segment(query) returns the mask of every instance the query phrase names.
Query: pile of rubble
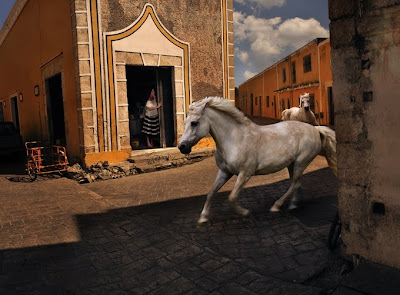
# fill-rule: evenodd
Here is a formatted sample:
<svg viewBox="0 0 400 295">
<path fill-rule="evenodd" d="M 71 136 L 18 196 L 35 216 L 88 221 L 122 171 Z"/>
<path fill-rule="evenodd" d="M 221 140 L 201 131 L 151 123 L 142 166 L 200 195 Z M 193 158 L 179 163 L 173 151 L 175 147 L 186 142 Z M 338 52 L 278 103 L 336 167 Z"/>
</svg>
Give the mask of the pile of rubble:
<svg viewBox="0 0 400 295">
<path fill-rule="evenodd" d="M 98 180 L 105 180 L 117 178 L 137 174 L 138 170 L 136 169 L 134 164 L 129 162 L 123 162 L 112 165 L 109 165 L 108 161 L 101 162 L 101 161 L 84 169 L 79 163 L 72 165 L 67 171 L 69 177 L 76 180 L 80 183 L 85 183 L 92 182 Z"/>
<path fill-rule="evenodd" d="M 183 165 L 200 161 L 213 155 L 215 151 L 215 148 L 206 148 L 208 149 L 196 150 L 189 155 L 182 155 L 178 150 L 155 152 L 133 156 L 126 161 L 121 162 L 110 165 L 107 161 L 97 163 L 85 168 L 78 163 L 71 166 L 67 171 L 68 177 L 74 179 L 80 183 L 86 183 L 101 180 L 107 180 L 141 173 L 145 173 L 182 166 Z"/>
</svg>

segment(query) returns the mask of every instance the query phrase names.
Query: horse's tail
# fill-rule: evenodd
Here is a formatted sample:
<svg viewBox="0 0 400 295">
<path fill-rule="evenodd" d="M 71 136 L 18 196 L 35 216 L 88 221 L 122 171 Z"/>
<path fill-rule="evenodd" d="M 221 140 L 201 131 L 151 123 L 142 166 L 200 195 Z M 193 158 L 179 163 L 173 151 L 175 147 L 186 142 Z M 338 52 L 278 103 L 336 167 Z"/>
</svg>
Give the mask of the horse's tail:
<svg viewBox="0 0 400 295">
<path fill-rule="evenodd" d="M 337 177 L 337 166 L 336 145 L 336 136 L 335 131 L 325 126 L 315 126 L 315 128 L 319 131 L 321 138 L 322 148 L 320 154 L 324 156 L 327 160 L 328 164 L 332 170 L 335 176 Z"/>
</svg>

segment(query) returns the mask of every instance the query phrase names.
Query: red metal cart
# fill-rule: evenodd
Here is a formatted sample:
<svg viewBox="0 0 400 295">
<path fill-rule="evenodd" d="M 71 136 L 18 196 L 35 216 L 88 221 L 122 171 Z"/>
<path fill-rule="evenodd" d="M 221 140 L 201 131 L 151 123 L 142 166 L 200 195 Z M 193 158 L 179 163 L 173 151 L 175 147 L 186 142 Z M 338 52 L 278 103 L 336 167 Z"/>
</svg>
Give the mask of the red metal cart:
<svg viewBox="0 0 400 295">
<path fill-rule="evenodd" d="M 26 142 L 25 144 L 27 155 L 26 169 L 31 180 L 34 181 L 37 177 L 38 174 L 45 174 L 57 172 L 62 172 L 68 170 L 68 161 L 65 147 L 56 145 L 44 145 L 44 143 L 39 141 L 33 141 L 31 142 Z"/>
</svg>

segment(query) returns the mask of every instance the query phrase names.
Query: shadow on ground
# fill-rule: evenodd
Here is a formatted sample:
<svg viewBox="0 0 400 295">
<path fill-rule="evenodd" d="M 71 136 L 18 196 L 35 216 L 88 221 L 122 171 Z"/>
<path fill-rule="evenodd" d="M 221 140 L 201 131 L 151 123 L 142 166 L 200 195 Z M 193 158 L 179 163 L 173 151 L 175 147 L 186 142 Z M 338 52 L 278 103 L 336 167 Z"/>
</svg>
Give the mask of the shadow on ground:
<svg viewBox="0 0 400 295">
<path fill-rule="evenodd" d="M 321 290 L 317 283 L 312 286 L 302 284 L 322 271 L 336 256 L 328 251 L 325 244 L 329 224 L 336 212 L 336 186 L 329 187 L 317 186 L 313 179 L 330 172 L 327 168 L 305 175 L 303 179 L 305 200 L 302 208 L 294 212 L 284 210 L 280 213 L 269 213 L 269 208 L 287 186 L 287 180 L 269 185 L 244 189 L 239 202 L 253 212 L 249 218 L 242 218 L 234 214 L 226 201 L 227 193 L 219 193 L 212 203 L 213 220 L 206 226 L 196 229 L 196 222 L 206 197 L 199 196 L 143 206 L 112 210 L 107 213 L 75 216 L 81 237 L 80 242 L 59 245 L 0 251 L 0 294 L 141 294 L 145 293 L 156 294 L 218 294 L 319 294 Z"/>
<path fill-rule="evenodd" d="M 5 153 L 0 154 L 0 175 L 5 175 L 3 176 L 10 175 L 8 176 L 21 175 L 26 175 L 25 166 L 25 154 L 21 152 L 17 154 L 13 153 L 14 154 L 3 154 Z"/>
</svg>

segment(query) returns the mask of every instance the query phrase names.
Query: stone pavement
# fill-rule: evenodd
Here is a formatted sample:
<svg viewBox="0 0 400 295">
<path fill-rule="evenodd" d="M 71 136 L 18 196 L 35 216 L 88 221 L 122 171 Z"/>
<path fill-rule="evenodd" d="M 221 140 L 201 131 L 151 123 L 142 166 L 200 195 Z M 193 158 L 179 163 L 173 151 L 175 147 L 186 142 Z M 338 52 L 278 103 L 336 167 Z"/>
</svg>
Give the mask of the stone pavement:
<svg viewBox="0 0 400 295">
<path fill-rule="evenodd" d="M 226 199 L 233 181 L 229 182 L 214 199 L 212 206 L 212 222 L 200 229 L 196 228 L 196 222 L 204 202 L 206 193 L 214 180 L 217 171 L 212 157 L 201 162 L 174 169 L 161 171 L 84 185 L 65 178 L 29 183 L 13 183 L 0 176 L 1 196 L 0 221 L 0 294 L 227 294 L 320 294 L 321 288 L 317 283 L 310 283 L 310 279 L 321 272 L 336 256 L 327 250 L 325 244 L 329 223 L 335 213 L 336 180 L 326 166 L 324 159 L 318 158 L 311 164 L 303 178 L 304 207 L 295 212 L 290 212 L 285 209 L 280 213 L 270 213 L 268 209 L 278 197 L 282 195 L 289 185 L 286 171 L 267 176 L 257 176 L 251 179 L 239 198 L 240 203 L 252 211 L 251 217 L 241 218 L 232 211 Z"/>
</svg>

